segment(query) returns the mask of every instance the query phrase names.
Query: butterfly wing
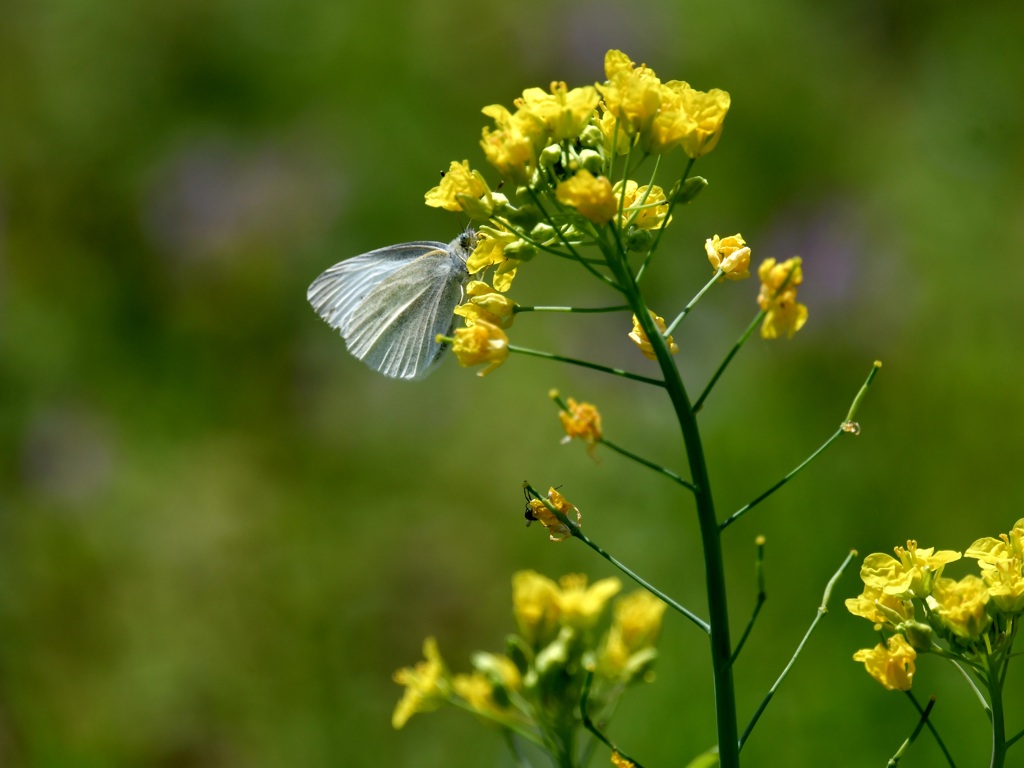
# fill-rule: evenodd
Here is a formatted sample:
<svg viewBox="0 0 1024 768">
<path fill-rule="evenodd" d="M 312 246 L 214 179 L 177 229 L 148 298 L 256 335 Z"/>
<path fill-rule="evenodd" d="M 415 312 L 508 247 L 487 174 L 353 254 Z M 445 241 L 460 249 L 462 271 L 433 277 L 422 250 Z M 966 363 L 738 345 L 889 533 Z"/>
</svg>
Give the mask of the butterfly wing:
<svg viewBox="0 0 1024 768">
<path fill-rule="evenodd" d="M 331 327 L 340 331 L 344 337 L 351 317 L 357 308 L 382 281 L 426 254 L 445 249 L 444 243 L 429 241 L 417 241 L 384 247 L 341 262 L 328 269 L 314 280 L 307 290 L 307 298 L 314 309 Z"/>
<path fill-rule="evenodd" d="M 450 335 L 454 324 L 453 311 L 462 299 L 464 285 L 468 277 L 463 259 L 443 247 L 424 254 L 413 262 L 393 272 L 380 282 L 353 311 L 342 333 L 350 352 L 369 366 L 388 377 L 404 379 L 422 379 L 440 358 L 447 345 L 435 341 L 437 334 Z"/>
</svg>

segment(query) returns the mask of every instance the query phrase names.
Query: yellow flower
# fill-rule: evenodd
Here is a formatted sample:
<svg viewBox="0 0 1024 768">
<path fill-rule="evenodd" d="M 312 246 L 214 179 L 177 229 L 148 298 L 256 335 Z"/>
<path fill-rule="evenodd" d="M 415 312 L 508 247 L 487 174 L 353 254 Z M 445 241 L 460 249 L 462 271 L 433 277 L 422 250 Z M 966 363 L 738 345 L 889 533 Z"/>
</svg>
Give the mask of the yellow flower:
<svg viewBox="0 0 1024 768">
<path fill-rule="evenodd" d="M 491 266 L 497 266 L 493 280 L 494 290 L 504 293 L 510 288 L 520 261 L 506 257 L 504 251 L 505 247 L 517 241 L 518 236 L 506 230 L 487 226 L 477 229 L 477 244 L 467 261 L 467 271 L 473 275 Z"/>
<path fill-rule="evenodd" d="M 624 189 L 622 182 L 618 182 L 614 185 L 613 190 L 617 196 L 622 198 L 623 215 L 620 221 L 620 227 L 624 228 L 629 224 L 648 230 L 659 229 L 667 215 L 669 207 L 663 189 L 659 186 L 639 186 L 635 180 L 627 180 Z M 664 225 L 666 226 L 671 223 L 671 219 Z"/>
<path fill-rule="evenodd" d="M 616 116 L 602 103 L 600 107 L 600 116 L 598 120 L 598 125 L 604 137 L 604 145 L 607 153 L 617 155 L 623 155 L 629 152 L 631 145 L 631 139 L 625 127 L 619 127 L 619 122 Z"/>
<path fill-rule="evenodd" d="M 511 327 L 515 318 L 514 311 L 517 304 L 503 295 L 494 291 L 487 283 L 480 281 L 470 281 L 465 290 L 469 300 L 455 309 L 455 314 L 464 317 L 468 327 L 481 320 L 485 321 L 504 329 Z"/>
<path fill-rule="evenodd" d="M 570 179 L 559 182 L 556 191 L 556 198 L 561 203 L 575 208 L 582 216 L 599 225 L 607 224 L 618 212 L 618 201 L 609 180 L 603 176 L 595 177 L 587 170 L 580 170 Z"/>
<path fill-rule="evenodd" d="M 516 106 L 529 111 L 543 122 L 551 139 L 555 141 L 577 138 L 589 122 L 600 99 L 597 90 L 591 86 L 585 86 L 568 90 L 565 82 L 552 82 L 550 86 L 550 95 L 539 88 L 530 88 L 525 90 L 521 99 L 516 101 Z"/>
<path fill-rule="evenodd" d="M 959 552 L 944 550 L 936 551 L 932 548 L 919 548 L 916 541 L 908 540 L 906 549 L 899 547 L 894 548 L 897 559 L 882 553 L 875 553 L 865 558 L 860 574 L 862 580 L 866 585 L 878 588 L 886 594 L 905 599 L 911 597 L 923 598 L 930 594 L 934 580 L 940 576 L 945 564 L 959 560 L 961 556 Z"/>
<path fill-rule="evenodd" d="M 639 347 L 644 356 L 654 361 L 656 357 L 651 343 L 635 315 L 633 317 L 633 329 L 628 335 L 631 340 Z M 657 326 L 663 334 L 667 327 L 663 318 L 650 311 L 651 316 L 653 317 Z M 670 352 L 674 354 L 678 353 L 679 349 L 675 343 L 672 336 L 668 336 L 665 340 Z"/>
<path fill-rule="evenodd" d="M 488 679 L 478 671 L 470 674 L 457 674 L 452 681 L 452 687 L 455 693 L 465 700 L 470 707 L 479 712 L 490 713 L 501 711 L 493 699 L 494 688 Z"/>
<path fill-rule="evenodd" d="M 965 551 L 965 556 L 977 559 L 993 603 L 1001 611 L 1008 614 L 1024 613 L 1024 519 L 1020 519 L 1008 534 L 1000 534 L 998 539 L 988 537 L 977 540 Z"/>
<path fill-rule="evenodd" d="M 636 764 L 632 761 L 621 756 L 618 752 L 613 750 L 611 757 L 611 764 L 617 768 L 635 768 Z"/>
<path fill-rule="evenodd" d="M 583 439 L 588 445 L 588 453 L 593 457 L 596 446 L 602 439 L 601 417 L 595 406 L 589 403 L 578 403 L 571 397 L 567 399 L 568 411 L 563 410 L 559 412 L 560 421 L 567 436 L 562 440 L 563 444 L 574 438 Z"/>
<path fill-rule="evenodd" d="M 715 88 L 706 93 L 687 87 L 683 93 L 683 107 L 688 118 L 687 130 L 682 138 L 680 143 L 687 156 L 694 159 L 706 155 L 714 149 L 720 137 L 723 123 L 731 102 L 730 95 L 724 91 Z"/>
<path fill-rule="evenodd" d="M 749 277 L 750 248 L 746 246 L 745 240 L 738 234 L 721 239 L 717 234 L 706 240 L 706 251 L 710 264 L 714 270 L 722 270 L 725 278 L 732 280 L 739 280 Z"/>
<path fill-rule="evenodd" d="M 461 366 L 465 367 L 487 363 L 488 367 L 477 373 L 481 377 L 491 372 L 504 362 L 508 355 L 508 338 L 500 328 L 484 320 L 477 319 L 472 326 L 456 329 L 454 342 L 452 348 Z"/>
<path fill-rule="evenodd" d="M 571 531 L 540 499 L 530 499 L 529 506 L 534 518 L 548 530 L 550 540 L 555 542 L 562 541 L 571 536 Z M 558 492 L 554 488 L 550 488 L 547 499 L 562 515 L 571 521 L 574 512 L 577 525 L 581 524 L 581 512 L 571 504 Z"/>
<path fill-rule="evenodd" d="M 796 302 L 796 289 L 802 282 L 801 258 L 795 257 L 777 265 L 775 258 L 766 259 L 760 266 L 758 272 L 762 283 L 757 303 L 766 313 L 761 330 L 762 338 L 774 339 L 785 333 L 789 339 L 805 324 L 807 317 L 807 307 Z"/>
<path fill-rule="evenodd" d="M 558 596 L 558 604 L 560 612 L 560 624 L 578 630 L 584 630 L 593 626 L 600 617 L 608 601 L 621 590 L 621 582 L 615 577 L 604 578 L 587 587 L 588 579 L 585 574 L 568 574 L 559 579 L 561 590 Z"/>
<path fill-rule="evenodd" d="M 646 591 L 638 590 L 618 600 L 615 605 L 613 623 L 607 635 L 599 657 L 599 667 L 604 674 L 614 678 L 628 670 L 630 659 L 636 654 L 651 648 L 654 644 L 660 631 L 662 618 L 666 607 L 665 603 Z"/>
<path fill-rule="evenodd" d="M 856 652 L 853 657 L 854 661 L 863 662 L 868 673 L 884 686 L 888 690 L 910 690 L 916 669 L 916 652 L 902 635 L 891 636 L 886 645 L 878 644 L 872 649 L 863 649 Z"/>
<path fill-rule="evenodd" d="M 913 605 L 910 601 L 885 593 L 881 587 L 870 585 L 866 585 L 861 595 L 855 598 L 847 599 L 845 603 L 847 610 L 854 615 L 863 617 L 874 623 L 877 632 L 884 626 L 895 627 L 897 624 L 915 619 Z"/>
<path fill-rule="evenodd" d="M 982 568 L 994 566 L 1000 562 L 1015 561 L 1019 562 L 1024 560 L 1024 519 L 1020 519 L 1008 534 L 1000 534 L 999 538 L 986 537 L 977 540 L 965 551 L 965 556 L 978 559 Z"/>
<path fill-rule="evenodd" d="M 403 696 L 396 706 L 392 718 L 392 724 L 395 729 L 401 729 L 413 714 L 435 710 L 446 698 L 450 689 L 444 673 L 444 664 L 439 653 L 436 641 L 432 636 L 424 639 L 423 650 L 425 660 L 417 663 L 415 667 L 408 667 L 397 670 L 393 676 L 394 681 L 406 687 Z"/>
<path fill-rule="evenodd" d="M 558 585 L 552 580 L 532 570 L 526 570 L 513 573 L 513 610 L 519 629 L 520 635 L 534 648 L 543 646 L 557 634 L 559 610 L 558 603 Z"/>
<path fill-rule="evenodd" d="M 654 71 L 643 65 L 638 67 L 621 51 L 611 50 L 606 53 L 605 61 L 606 83 L 596 85 L 602 96 L 606 109 L 619 120 L 619 132 L 632 136 L 645 129 L 655 117 L 661 104 L 661 84 Z"/>
<path fill-rule="evenodd" d="M 477 199 L 491 193 L 480 172 L 470 170 L 468 159 L 460 162 L 451 162 L 449 170 L 445 173 L 439 185 L 428 191 L 425 195 L 426 205 L 433 207 L 438 207 L 455 212 L 463 210 L 463 206 L 457 197 L 464 196 Z"/>
<path fill-rule="evenodd" d="M 939 618 L 942 624 L 959 637 L 969 640 L 977 640 L 992 621 L 985 608 L 990 598 L 984 582 L 978 576 L 968 575 L 959 581 L 946 578 L 939 578 L 935 580 L 931 594 L 927 601 L 931 609 Z"/>
<path fill-rule="evenodd" d="M 491 105 L 482 109 L 483 113 L 495 121 L 496 129 L 484 127 L 482 135 L 481 144 L 488 162 L 503 176 L 517 183 L 527 183 L 535 165 L 538 148 L 544 144 L 544 129 L 542 121 L 525 110 L 517 110 L 516 114 L 510 113 L 503 105 Z"/>
</svg>

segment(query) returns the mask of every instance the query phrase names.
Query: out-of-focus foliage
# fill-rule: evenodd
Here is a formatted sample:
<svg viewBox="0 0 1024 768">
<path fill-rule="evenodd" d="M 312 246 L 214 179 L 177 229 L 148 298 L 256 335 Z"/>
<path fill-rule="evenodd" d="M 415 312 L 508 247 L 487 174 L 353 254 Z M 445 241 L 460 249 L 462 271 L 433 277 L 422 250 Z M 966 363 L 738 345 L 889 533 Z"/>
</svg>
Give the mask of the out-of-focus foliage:
<svg viewBox="0 0 1024 768">
<path fill-rule="evenodd" d="M 753 602 L 753 536 L 768 535 L 768 603 L 737 667 L 741 713 L 752 712 L 814 614 L 824 583 L 850 547 L 879 552 L 912 538 L 939 548 L 1006 530 L 1020 517 L 1024 360 L 1020 353 L 1024 188 L 1023 13 L 1018 5 L 907 2 L 823 3 L 524 3 L 187 0 L 169 3 L 11 0 L 0 5 L 0 763 L 12 766 L 159 766 L 508 765 L 500 738 L 452 711 L 391 731 L 392 670 L 416 661 L 424 635 L 436 635 L 448 659 L 502 642 L 513 570 L 611 575 L 583 549 L 522 527 L 521 481 L 563 486 L 585 513 L 588 535 L 698 611 L 702 573 L 694 519 L 674 486 L 609 456 L 596 465 L 579 445 L 558 446 L 562 431 L 546 394 L 551 387 L 600 405 L 607 437 L 678 468 L 679 437 L 664 428 L 665 401 L 620 381 L 517 357 L 483 381 L 450 362 L 422 384 L 388 382 L 357 363 L 304 302 L 307 282 L 338 259 L 402 239 L 449 240 L 463 223 L 421 202 L 452 158 L 481 165 L 479 108 L 561 78 L 573 85 L 600 79 L 603 52 L 612 46 L 698 88 L 726 88 L 733 103 L 719 147 L 695 168 L 711 185 L 675 223 L 650 275 L 665 313 L 682 306 L 706 278 L 705 238 L 741 230 L 757 259 L 802 256 L 810 322 L 793 341 L 749 344 L 700 414 L 723 515 L 742 505 L 799 462 L 834 429 L 875 357 L 886 363 L 859 417 L 864 429 L 731 529 L 732 610 L 741 627 Z M 884 693 L 849 657 L 870 640 L 859 622 L 834 609 L 743 752 L 750 764 L 880 764 L 910 731 L 914 714 L 900 696 Z M 675 765 L 708 747 L 710 691 L 702 639 L 687 622 L 666 615 L 657 682 L 626 697 L 611 734 L 647 765 Z M 683 373 L 697 390 L 756 311 L 754 288 L 712 292 L 675 334 Z M 527 317 L 517 322 L 514 341 L 637 368 L 644 366 L 613 317 Z M 940 697 L 932 719 L 955 734 L 965 764 L 986 750 L 984 716 L 950 672 L 937 664 L 920 678 Z M 562 266 L 534 261 L 517 281 L 517 300 L 587 305 L 605 300 L 595 285 L 566 288 Z M 914 747 L 918 766 L 937 763 L 925 738 Z M 852 574 L 835 598 L 858 593 Z"/>
</svg>

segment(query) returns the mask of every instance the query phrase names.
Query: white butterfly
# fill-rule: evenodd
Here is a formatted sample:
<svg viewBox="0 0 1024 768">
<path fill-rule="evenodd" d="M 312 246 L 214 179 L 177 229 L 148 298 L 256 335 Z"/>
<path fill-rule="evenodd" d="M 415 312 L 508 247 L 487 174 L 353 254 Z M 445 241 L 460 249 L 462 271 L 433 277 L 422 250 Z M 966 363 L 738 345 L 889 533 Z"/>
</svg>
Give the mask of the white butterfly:
<svg viewBox="0 0 1024 768">
<path fill-rule="evenodd" d="M 471 228 L 447 244 L 431 241 L 418 241 L 384 247 L 340 262 L 317 277 L 308 288 L 307 298 L 316 312 L 343 337 L 349 352 L 375 370 L 390 378 L 419 379 L 427 376 L 448 346 L 435 340 L 438 333 L 450 337 L 455 323 L 454 309 L 461 303 L 468 278 L 466 262 L 476 245 L 477 236 Z"/>
</svg>

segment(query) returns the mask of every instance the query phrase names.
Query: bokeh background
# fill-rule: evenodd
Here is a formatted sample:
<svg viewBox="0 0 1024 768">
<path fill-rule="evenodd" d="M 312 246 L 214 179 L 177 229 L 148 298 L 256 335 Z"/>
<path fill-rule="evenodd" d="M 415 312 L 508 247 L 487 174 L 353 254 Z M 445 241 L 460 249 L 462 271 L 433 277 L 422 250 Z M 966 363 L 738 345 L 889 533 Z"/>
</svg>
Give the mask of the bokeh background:
<svg viewBox="0 0 1024 768">
<path fill-rule="evenodd" d="M 517 569 L 610 576 L 610 568 L 573 542 L 553 546 L 538 528 L 523 528 L 520 482 L 558 486 L 583 509 L 588 534 L 695 610 L 703 611 L 701 561 L 692 509 L 672 485 L 605 452 L 599 465 L 561 437 L 548 388 L 600 404 L 609 438 L 673 466 L 683 466 L 676 429 L 658 393 L 598 374 L 516 357 L 484 380 L 450 362 L 421 384 L 386 381 L 352 359 L 303 298 L 310 279 L 339 259 L 403 239 L 451 239 L 464 223 L 421 202 L 453 158 L 482 167 L 480 108 L 561 78 L 574 85 L 601 80 L 604 50 L 619 47 L 666 78 L 729 90 L 734 101 L 719 148 L 696 166 L 711 187 L 676 218 L 650 280 L 656 307 L 670 317 L 708 277 L 703 239 L 742 231 L 758 259 L 802 255 L 810 323 L 792 342 L 751 341 L 708 402 L 701 421 L 722 514 L 744 504 L 806 457 L 835 428 L 876 357 L 885 364 L 861 413 L 862 436 L 842 440 L 804 474 L 730 530 L 727 548 L 737 633 L 754 603 L 753 537 L 768 536 L 768 604 L 737 668 L 741 713 L 751 714 L 814 616 L 825 583 L 850 548 L 882 552 L 909 539 L 956 550 L 1010 528 L 1021 512 L 1024 237 L 1024 52 L 1020 4 L 868 0 L 860 3 L 604 2 L 178 0 L 174 3 L 6 0 L 0 7 L 0 764 L 7 766 L 511 766 L 500 737 L 456 710 L 415 717 L 401 733 L 391 730 L 392 670 L 418 660 L 423 636 L 435 634 L 451 667 L 465 671 L 473 649 L 498 650 L 511 627 L 510 576 Z M 849 657 L 875 638 L 840 602 L 860 591 L 854 568 L 839 584 L 830 612 L 744 750 L 750 765 L 882 765 L 916 719 L 904 697 L 884 692 Z M 684 619 L 667 617 L 657 682 L 629 694 L 610 730 L 647 766 L 680 765 L 714 741 L 706 644 Z M 677 335 L 685 379 L 697 391 L 756 310 L 754 281 L 713 290 Z M 615 318 L 528 316 L 516 322 L 514 342 L 646 369 Z M 986 718 L 951 669 L 930 658 L 921 661 L 915 691 L 940 696 L 934 716 L 963 766 L 987 765 Z M 522 271 L 512 294 L 522 302 L 598 304 L 609 298 L 579 274 L 539 259 Z M 922 738 L 907 765 L 938 765 L 936 749 Z M 1021 697 L 1011 696 L 1011 731 L 1024 724 Z"/>
</svg>

